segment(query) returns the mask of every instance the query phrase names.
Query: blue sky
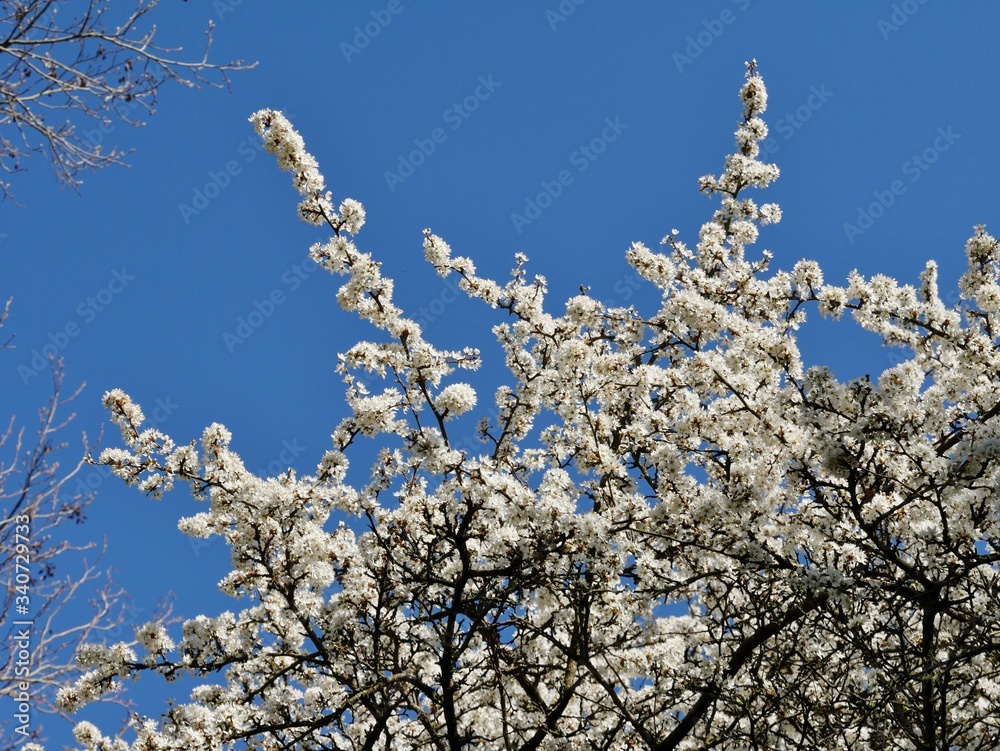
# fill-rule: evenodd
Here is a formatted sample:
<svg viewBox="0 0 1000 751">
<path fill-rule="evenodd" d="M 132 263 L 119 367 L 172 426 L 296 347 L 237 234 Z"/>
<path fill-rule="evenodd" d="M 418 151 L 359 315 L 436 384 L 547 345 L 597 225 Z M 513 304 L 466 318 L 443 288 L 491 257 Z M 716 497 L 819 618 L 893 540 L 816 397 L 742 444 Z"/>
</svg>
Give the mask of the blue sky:
<svg viewBox="0 0 1000 751">
<path fill-rule="evenodd" d="M 942 289 L 951 292 L 963 266 L 963 246 L 976 223 L 999 228 L 997 122 L 1000 117 L 1000 11 L 994 3 L 872 2 L 851 4 L 718 0 L 696 3 L 619 3 L 573 0 L 527 3 L 313 2 L 165 0 L 156 14 L 162 40 L 183 42 L 195 55 L 207 19 L 216 21 L 214 58 L 257 60 L 257 69 L 232 77 L 232 92 L 164 88 L 157 113 L 142 130 L 120 125 L 92 136 L 134 150 L 130 166 L 87 176 L 80 194 L 60 189 L 39 157 L 12 184 L 22 206 L 0 204 L 0 299 L 15 298 L 6 332 L 16 334 L 15 350 L 0 357 L 1 412 L 30 420 L 50 387 L 46 374 L 34 375 L 34 355 L 50 344 L 64 358 L 68 385 L 87 382 L 70 429 L 69 460 L 81 431 L 95 437 L 106 423 L 99 396 L 110 387 L 125 388 L 178 441 L 188 441 L 214 420 L 227 424 L 248 467 L 271 474 L 287 466 L 311 472 L 344 411 L 335 355 L 370 333 L 336 306 L 338 282 L 306 262 L 307 247 L 327 235 L 297 220 L 291 181 L 261 149 L 246 118 L 263 106 L 285 110 L 318 160 L 336 200 L 351 196 L 365 204 L 369 221 L 358 240 L 397 282 L 398 300 L 440 346 L 481 346 L 487 359 L 480 384 L 500 378 L 489 328 L 498 318 L 457 296 L 422 260 L 422 229 L 429 227 L 494 278 L 506 277 L 516 251 L 528 254 L 531 271 L 548 277 L 553 308 L 586 284 L 595 294 L 622 304 L 646 297 L 623 259 L 633 240 L 653 246 L 674 227 L 690 245 L 717 204 L 697 193 L 697 177 L 718 170 L 733 146 L 745 60 L 756 57 L 769 91 L 770 154 L 783 175 L 761 198 L 782 204 L 783 222 L 762 232 L 759 248 L 773 249 L 777 268 L 814 257 L 833 283 L 855 268 L 915 282 L 928 257 L 942 264 Z M 172 590 L 182 616 L 241 607 L 215 592 L 227 553 L 218 541 L 196 546 L 176 530 L 176 519 L 195 508 L 183 489 L 154 504 L 92 468 L 81 477 L 100 492 L 79 535 L 108 541 L 105 562 L 134 597 L 137 621 L 149 616 L 158 597 Z M 801 345 L 809 362 L 829 363 L 842 378 L 880 372 L 893 360 L 852 323 L 808 325 Z M 146 678 L 134 693 L 143 711 L 156 715 L 161 692 Z M 65 727 L 51 726 L 52 738 L 66 740 Z"/>
</svg>

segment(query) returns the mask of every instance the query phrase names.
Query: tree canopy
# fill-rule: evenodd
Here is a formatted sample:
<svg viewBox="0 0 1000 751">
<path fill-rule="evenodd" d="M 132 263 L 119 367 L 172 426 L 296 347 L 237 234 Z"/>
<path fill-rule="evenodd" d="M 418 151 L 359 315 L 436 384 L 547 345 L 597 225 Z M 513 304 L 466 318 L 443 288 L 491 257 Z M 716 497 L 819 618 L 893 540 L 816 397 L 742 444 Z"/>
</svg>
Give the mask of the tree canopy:
<svg viewBox="0 0 1000 751">
<path fill-rule="evenodd" d="M 60 706 L 71 711 L 144 673 L 197 680 L 189 701 L 134 719 L 132 741 L 112 738 L 87 721 L 74 732 L 84 749 L 628 749 L 992 749 L 1000 746 L 1000 606 L 998 529 L 1000 245 L 979 226 L 968 241 L 959 303 L 943 302 L 932 261 L 916 286 L 853 273 L 844 285 L 828 284 L 814 261 L 772 271 L 772 253 L 754 250 L 760 229 L 781 219 L 779 207 L 747 196 L 778 178 L 778 168 L 759 159 L 768 94 L 754 63 L 748 63 L 736 143 L 720 174 L 701 177 L 699 189 L 719 202 L 692 245 L 671 231 L 656 251 L 637 241 L 625 252 L 629 263 L 661 296 L 654 309 L 607 306 L 583 290 L 556 313 L 546 306 L 546 284 L 518 254 L 510 280 L 494 282 L 429 229 L 422 236 L 427 263 L 501 316 L 493 331 L 504 353 L 507 382 L 494 393 L 495 410 L 477 424 L 480 450 L 467 449 L 462 430 L 484 405 L 458 373 L 481 367 L 479 349 L 439 350 L 394 301 L 394 282 L 355 244 L 366 215 L 358 200 L 335 201 L 301 138 L 281 113 L 262 109 L 251 121 L 300 194 L 299 217 L 332 233 L 309 249 L 312 260 L 346 280 L 337 294 L 341 307 L 371 324 L 375 335 L 339 356 L 348 411 L 311 476 L 256 477 L 230 448 L 231 434 L 219 423 L 205 429 L 199 447 L 143 426 L 142 409 L 118 389 L 103 398 L 125 442 L 99 457 L 125 481 L 156 497 L 184 481 L 207 510 L 179 522 L 186 535 L 222 537 L 231 548 L 232 572 L 219 584 L 243 609 L 190 618 L 176 634 L 156 622 L 138 629 L 135 643 L 91 644 L 77 653 L 85 675 L 59 695 Z M 796 341 L 808 311 L 839 319 L 846 315 L 899 351 L 899 362 L 879 375 L 840 382 L 827 367 L 804 367 Z M 349 462 L 353 446 L 375 439 L 379 458 L 358 482 Z"/>
</svg>

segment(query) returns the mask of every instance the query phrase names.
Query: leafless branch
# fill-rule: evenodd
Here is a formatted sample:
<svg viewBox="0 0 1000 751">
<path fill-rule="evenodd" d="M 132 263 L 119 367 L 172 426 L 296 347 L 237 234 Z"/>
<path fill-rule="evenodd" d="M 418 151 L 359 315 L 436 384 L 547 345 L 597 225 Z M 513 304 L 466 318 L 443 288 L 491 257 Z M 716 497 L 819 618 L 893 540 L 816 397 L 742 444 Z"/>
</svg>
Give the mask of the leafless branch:
<svg viewBox="0 0 1000 751">
<path fill-rule="evenodd" d="M 1 0 L 0 5 L 0 168 L 9 174 L 24 170 L 23 161 L 34 152 L 46 154 L 60 183 L 78 189 L 82 172 L 123 163 L 127 152 L 114 145 L 105 149 L 104 138 L 118 120 L 137 127 L 144 115 L 153 113 L 159 87 L 169 80 L 189 87 L 228 86 L 228 73 L 254 67 L 240 60 L 219 64 L 209 62 L 213 25 L 210 21 L 201 58 L 187 60 L 176 57 L 181 48 L 161 46 L 155 39 L 157 27 L 147 21 L 159 0 L 136 0 L 134 8 L 120 19 L 111 11 L 110 0 Z M 5 197 L 10 195 L 10 185 L 0 182 L 0 189 Z M 94 127 L 89 130 L 78 127 L 85 122 Z"/>
<path fill-rule="evenodd" d="M 59 458 L 68 449 L 57 437 L 74 416 L 63 417 L 63 408 L 79 394 L 80 388 L 64 398 L 62 363 L 52 360 L 52 395 L 39 411 L 39 425 L 34 436 L 11 417 L 0 436 L 0 576 L 5 586 L 0 601 L 0 637 L 5 648 L 0 650 L 0 696 L 15 699 L 24 692 L 30 696 L 33 738 L 12 733 L 9 714 L 0 725 L 0 751 L 7 751 L 38 737 L 43 729 L 37 714 L 60 714 L 54 705 L 56 691 L 74 680 L 79 672 L 73 657 L 77 647 L 111 632 L 119 639 L 131 639 L 131 628 L 139 622 L 129 610 L 129 597 L 98 564 L 102 550 L 93 543 L 73 543 L 68 540 L 67 526 L 81 523 L 95 494 L 82 483 L 71 484 L 86 465 L 87 437 L 77 460 L 69 468 L 60 465 Z M 27 628 L 30 635 L 29 661 L 20 656 L 16 637 Z M 152 619 L 170 620 L 170 606 L 166 603 Z M 9 302 L 0 315 L 0 327 L 9 309 Z"/>
</svg>

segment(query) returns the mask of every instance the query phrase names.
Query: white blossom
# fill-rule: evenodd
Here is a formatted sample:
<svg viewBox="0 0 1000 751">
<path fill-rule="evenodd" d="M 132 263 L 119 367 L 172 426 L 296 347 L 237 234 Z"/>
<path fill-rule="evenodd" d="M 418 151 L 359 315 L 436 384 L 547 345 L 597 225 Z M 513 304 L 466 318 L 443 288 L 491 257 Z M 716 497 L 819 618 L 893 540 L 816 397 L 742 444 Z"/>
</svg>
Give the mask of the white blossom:
<svg viewBox="0 0 1000 751">
<path fill-rule="evenodd" d="M 458 383 L 449 385 L 439 393 L 436 402 L 439 409 L 450 418 L 466 413 L 475 407 L 477 400 L 475 391 L 469 384 Z"/>
<path fill-rule="evenodd" d="M 174 644 L 167 634 L 166 630 L 163 625 L 155 622 L 149 622 L 136 631 L 136 639 L 146 650 L 152 654 L 169 651 L 174 649 Z"/>
</svg>

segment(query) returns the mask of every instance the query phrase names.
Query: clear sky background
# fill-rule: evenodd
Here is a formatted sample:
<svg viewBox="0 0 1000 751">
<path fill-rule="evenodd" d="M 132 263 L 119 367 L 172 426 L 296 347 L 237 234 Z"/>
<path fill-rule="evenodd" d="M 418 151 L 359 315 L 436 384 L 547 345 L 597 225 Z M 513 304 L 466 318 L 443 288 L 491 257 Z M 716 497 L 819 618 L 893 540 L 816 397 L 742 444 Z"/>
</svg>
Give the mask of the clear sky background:
<svg viewBox="0 0 1000 751">
<path fill-rule="evenodd" d="M 697 193 L 697 177 L 719 172 L 739 118 L 745 59 L 756 58 L 769 92 L 770 157 L 782 168 L 779 182 L 758 197 L 782 205 L 782 224 L 764 229 L 757 249 L 772 248 L 777 269 L 806 257 L 820 261 L 829 282 L 842 282 L 852 268 L 915 282 L 928 257 L 939 261 L 946 295 L 963 269 L 963 245 L 977 223 L 999 231 L 997 123 L 1000 119 L 1000 8 L 990 2 L 815 3 L 751 0 L 672 3 L 551 0 L 536 3 L 239 1 L 164 0 L 156 14 L 161 37 L 197 54 L 207 19 L 216 21 L 214 60 L 257 60 L 258 69 L 232 77 L 232 92 L 164 87 L 158 112 L 142 130 L 120 125 L 92 137 L 134 150 L 130 166 L 87 176 L 80 195 L 59 188 L 40 157 L 12 182 L 20 206 L 0 204 L 0 299 L 15 298 L 5 333 L 16 333 L 15 350 L 0 356 L 0 413 L 30 420 L 51 386 L 34 355 L 50 344 L 66 362 L 67 386 L 85 382 L 65 459 L 75 458 L 80 431 L 93 438 L 107 421 L 99 399 L 108 388 L 123 387 L 179 442 L 193 439 L 212 421 L 225 423 L 248 467 L 272 475 L 288 466 L 311 473 L 344 411 L 342 384 L 333 372 L 337 354 L 371 333 L 336 305 L 337 281 L 306 262 L 307 247 L 329 235 L 296 219 L 292 183 L 260 149 L 247 117 L 261 107 L 283 109 L 303 135 L 336 198 L 356 197 L 369 213 L 357 244 L 383 262 L 406 313 L 423 321 L 428 339 L 443 346 L 482 346 L 487 364 L 476 383 L 493 385 L 502 375 L 489 329 L 500 317 L 457 296 L 422 260 L 422 229 L 429 227 L 494 278 L 506 278 L 517 250 L 530 257 L 529 270 L 548 277 L 553 312 L 582 285 L 620 304 L 648 299 L 623 259 L 633 240 L 653 246 L 674 227 L 690 246 L 718 203 Z M 216 593 L 228 556 L 220 541 L 195 544 L 176 530 L 176 519 L 197 510 L 184 488 L 155 504 L 93 467 L 80 477 L 99 492 L 79 537 L 107 541 L 105 560 L 134 598 L 133 618 L 140 624 L 169 590 L 184 617 L 243 607 Z M 893 359 L 873 338 L 848 323 L 807 325 L 801 345 L 809 363 L 827 363 L 843 378 L 881 372 Z M 161 696 L 187 697 L 145 678 L 133 693 L 142 712 L 157 715 Z M 565 170 L 569 177 L 553 200 L 538 198 Z M 51 738 L 67 741 L 67 728 L 50 723 Z M 117 445 L 116 431 L 105 429 L 104 445 Z"/>
</svg>

